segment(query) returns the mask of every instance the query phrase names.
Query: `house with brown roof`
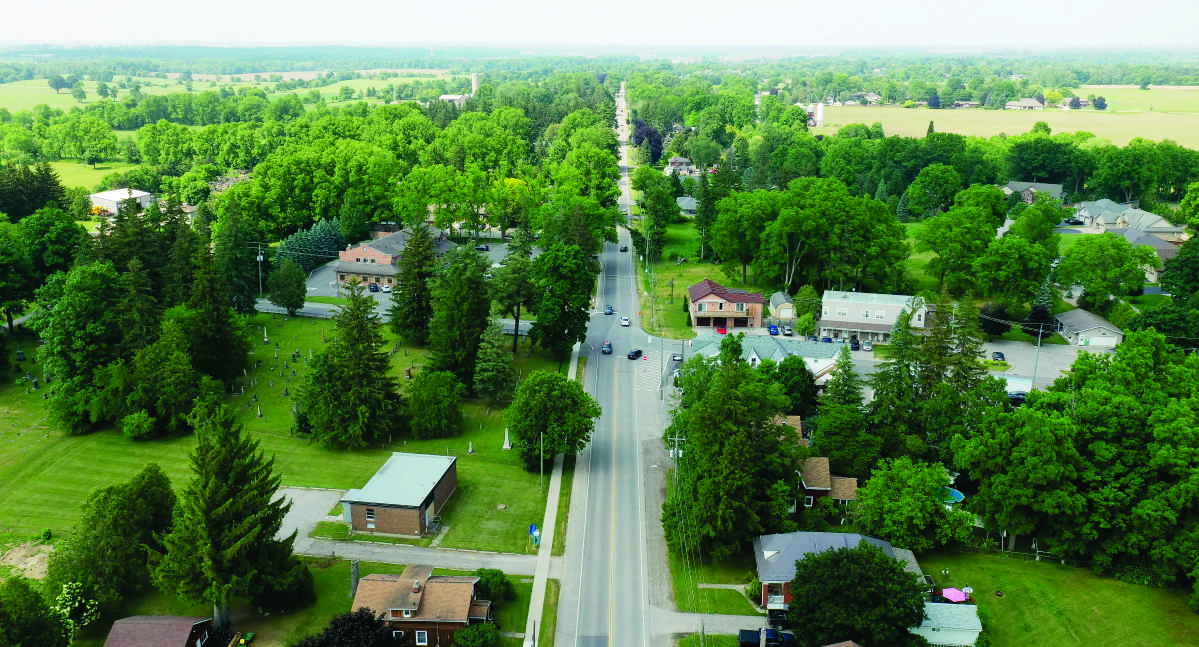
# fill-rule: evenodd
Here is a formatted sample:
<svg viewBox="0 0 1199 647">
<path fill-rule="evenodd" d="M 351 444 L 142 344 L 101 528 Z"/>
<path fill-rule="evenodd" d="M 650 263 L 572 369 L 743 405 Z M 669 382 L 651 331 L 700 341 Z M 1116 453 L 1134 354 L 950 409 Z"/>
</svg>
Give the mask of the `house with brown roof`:
<svg viewBox="0 0 1199 647">
<path fill-rule="evenodd" d="M 154 616 L 144 615 L 115 620 L 103 647 L 204 647 L 210 643 L 209 639 L 214 635 L 213 618 L 173 616 Z M 212 640 L 211 645 L 216 646 L 216 641 Z"/>
<path fill-rule="evenodd" d="M 339 252 L 339 260 L 336 265 L 338 285 L 343 286 L 348 282 L 355 279 L 364 284 L 395 285 L 398 272 L 398 262 L 407 246 L 411 230 L 403 229 L 398 231 L 387 233 L 369 242 L 353 246 L 347 246 L 346 250 Z M 443 254 L 454 248 L 456 244 L 449 240 L 447 233 L 439 229 L 430 227 L 434 250 L 437 255 Z"/>
<path fill-rule="evenodd" d="M 743 327 L 761 327 L 765 301 L 765 296 L 739 289 L 729 289 L 706 278 L 688 288 L 691 320 L 695 326 L 704 326 L 734 328 Z"/>
<path fill-rule="evenodd" d="M 432 567 L 427 565 L 410 565 L 400 574 L 373 574 L 365 576 L 357 583 L 352 610 L 369 609 L 388 623 L 395 637 L 405 639 L 408 644 L 418 647 L 452 645 L 454 635 L 458 630 L 471 625 L 494 620 L 491 601 L 476 599 L 475 586 L 480 578 L 473 576 L 435 576 L 431 574 Z"/>
<path fill-rule="evenodd" d="M 809 457 L 798 471 L 801 479 L 801 488 L 804 493 L 804 506 L 809 508 L 815 505 L 816 499 L 830 497 L 835 502 L 841 505 L 847 505 L 851 501 L 856 500 L 857 484 L 857 478 L 837 476 L 831 473 L 828 457 Z"/>
</svg>

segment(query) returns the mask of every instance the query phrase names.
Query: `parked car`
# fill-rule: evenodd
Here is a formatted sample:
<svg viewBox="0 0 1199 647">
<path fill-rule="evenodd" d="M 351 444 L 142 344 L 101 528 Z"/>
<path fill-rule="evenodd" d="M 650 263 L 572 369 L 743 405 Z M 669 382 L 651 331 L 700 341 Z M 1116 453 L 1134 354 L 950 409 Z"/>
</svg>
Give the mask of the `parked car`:
<svg viewBox="0 0 1199 647">
<path fill-rule="evenodd" d="M 768 329 L 769 334 L 776 336 L 780 334 L 780 328 L 776 325 L 770 325 Z"/>
<path fill-rule="evenodd" d="M 612 342 L 608 341 L 604 341 L 601 347 L 601 353 L 606 355 L 607 354 L 612 354 L 613 350 Z"/>
<path fill-rule="evenodd" d="M 824 343 L 832 343 L 832 338 L 828 337 L 822 337 L 820 341 Z"/>
<path fill-rule="evenodd" d="M 643 355 L 643 351 L 639 349 L 635 349 L 630 351 L 627 355 L 628 359 L 633 360 L 640 359 Z"/>
<path fill-rule="evenodd" d="M 793 329 L 789 326 L 784 326 L 782 329 L 782 334 L 785 336 L 792 336 L 793 334 Z"/>
<path fill-rule="evenodd" d="M 684 356 L 680 353 L 676 353 L 672 355 L 671 359 L 676 362 L 680 362 L 684 361 Z"/>
<path fill-rule="evenodd" d="M 613 306 L 609 305 L 605 305 L 604 307 L 604 311 L 603 311 L 605 315 L 613 315 L 615 312 Z"/>
<path fill-rule="evenodd" d="M 859 340 L 855 338 L 851 338 L 849 341 L 850 348 L 852 351 L 856 351 L 860 350 L 860 344 Z"/>
<path fill-rule="evenodd" d="M 727 330 L 726 327 L 722 326 L 718 326 L 716 329 L 717 334 L 722 335 L 723 335 L 727 334 Z"/>
<path fill-rule="evenodd" d="M 631 324 L 630 318 L 626 316 L 620 318 L 620 325 L 623 327 L 629 327 Z"/>
<path fill-rule="evenodd" d="M 790 622 L 787 614 L 787 610 L 781 609 L 773 609 L 768 611 L 768 622 L 772 628 L 783 629 L 789 628 Z"/>
<path fill-rule="evenodd" d="M 739 631 L 738 647 L 760 647 L 761 643 L 760 633 L 759 630 L 753 629 L 743 629 Z"/>
<path fill-rule="evenodd" d="M 368 290 L 371 292 L 379 292 L 380 288 L 378 284 L 374 283 L 369 283 L 368 286 Z"/>
<path fill-rule="evenodd" d="M 627 252 L 628 250 L 628 246 L 626 245 L 621 245 L 619 249 L 620 252 Z"/>
<path fill-rule="evenodd" d="M 996 351 L 991 353 L 991 360 L 999 362 L 1006 362 L 1005 354 L 1002 352 Z"/>
<path fill-rule="evenodd" d="M 1074 218 L 1063 220 L 1063 224 L 1069 226 L 1079 226 L 1085 224 L 1082 220 Z"/>
<path fill-rule="evenodd" d="M 1013 408 L 1019 408 L 1025 404 L 1027 396 L 1027 392 L 1022 391 L 1008 392 L 1009 402 Z"/>
<path fill-rule="evenodd" d="M 808 340 L 813 342 L 817 342 L 821 341 L 819 337 L 814 335 L 809 337 L 808 336 Z"/>
<path fill-rule="evenodd" d="M 386 285 L 386 284 L 382 286 L 381 291 L 384 293 L 391 293 L 392 289 L 391 285 Z"/>
<path fill-rule="evenodd" d="M 868 352 L 873 351 L 873 345 L 871 341 L 864 341 L 862 344 L 862 350 Z"/>
<path fill-rule="evenodd" d="M 485 244 L 481 245 L 479 245 L 475 247 L 475 251 L 483 252 L 487 252 L 490 251 L 489 245 Z"/>
</svg>

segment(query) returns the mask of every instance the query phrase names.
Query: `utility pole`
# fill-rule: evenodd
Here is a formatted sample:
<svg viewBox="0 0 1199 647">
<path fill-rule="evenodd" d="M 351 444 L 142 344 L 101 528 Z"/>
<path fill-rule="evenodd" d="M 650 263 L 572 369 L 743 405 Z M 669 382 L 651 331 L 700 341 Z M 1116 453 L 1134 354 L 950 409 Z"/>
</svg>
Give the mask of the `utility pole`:
<svg viewBox="0 0 1199 647">
<path fill-rule="evenodd" d="M 256 258 L 258 265 L 258 274 L 259 290 L 258 297 L 261 298 L 263 293 L 262 284 L 262 269 L 261 264 L 264 259 L 261 247 L 261 243 L 257 243 L 257 254 Z"/>
</svg>

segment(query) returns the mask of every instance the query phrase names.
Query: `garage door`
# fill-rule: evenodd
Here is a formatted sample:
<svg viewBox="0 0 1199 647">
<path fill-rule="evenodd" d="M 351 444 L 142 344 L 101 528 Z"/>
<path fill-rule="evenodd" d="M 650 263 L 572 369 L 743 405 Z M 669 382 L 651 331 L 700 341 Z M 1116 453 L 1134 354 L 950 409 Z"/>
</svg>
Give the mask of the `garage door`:
<svg viewBox="0 0 1199 647">
<path fill-rule="evenodd" d="M 1112 347 L 1117 346 L 1118 338 L 1113 336 L 1080 336 L 1080 345 L 1103 347 Z"/>
</svg>

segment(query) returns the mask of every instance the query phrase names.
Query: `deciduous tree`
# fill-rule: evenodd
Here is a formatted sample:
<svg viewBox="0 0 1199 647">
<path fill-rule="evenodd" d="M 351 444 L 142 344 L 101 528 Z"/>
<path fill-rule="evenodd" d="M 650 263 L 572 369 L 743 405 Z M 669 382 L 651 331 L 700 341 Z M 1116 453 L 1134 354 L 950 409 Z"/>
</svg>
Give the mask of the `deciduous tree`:
<svg viewBox="0 0 1199 647">
<path fill-rule="evenodd" d="M 284 258 L 277 269 L 272 272 L 268 279 L 269 299 L 272 304 L 286 309 L 289 316 L 295 316 L 296 312 L 304 307 L 307 288 L 304 271 L 290 258 Z"/>
<path fill-rule="evenodd" d="M 517 390 L 513 401 L 504 414 L 505 422 L 512 435 L 526 469 L 533 470 L 539 465 L 553 461 L 557 454 L 577 454 L 590 442 L 596 420 L 602 414 L 599 405 L 574 381 L 559 373 L 544 371 L 533 371 L 523 379 Z"/>
<path fill-rule="evenodd" d="M 532 340 L 555 355 L 561 364 L 569 354 L 572 345 L 586 339 L 587 326 L 590 320 L 590 300 L 594 279 L 590 261 L 579 247 L 558 243 L 545 250 L 533 263 L 534 280 L 533 293 L 539 296 L 535 308 L 538 318 L 532 325 L 529 335 Z"/>
<path fill-rule="evenodd" d="M 865 533 L 919 553 L 948 545 L 966 542 L 972 529 L 973 516 L 959 508 L 945 506 L 948 499 L 949 476 L 943 465 L 915 462 L 906 456 L 891 460 L 884 459 L 864 487 L 859 488 L 857 501 L 850 514 Z"/>
</svg>

